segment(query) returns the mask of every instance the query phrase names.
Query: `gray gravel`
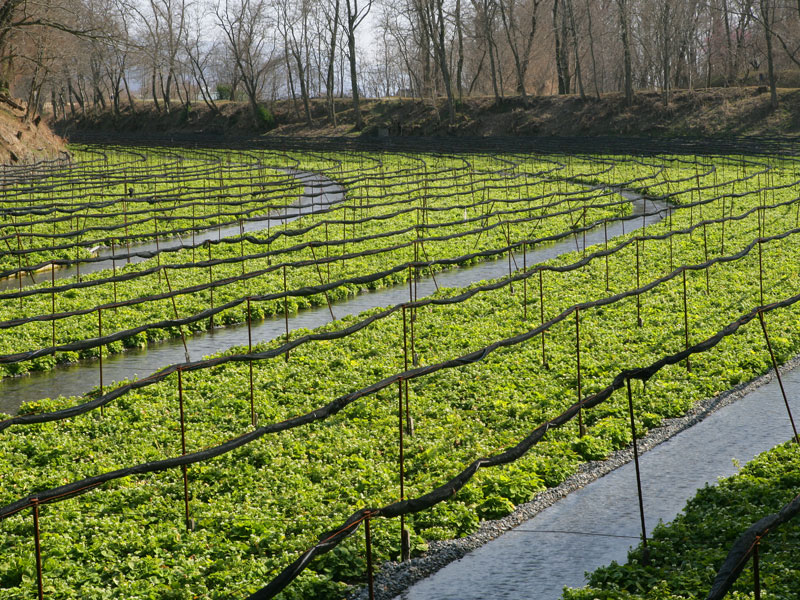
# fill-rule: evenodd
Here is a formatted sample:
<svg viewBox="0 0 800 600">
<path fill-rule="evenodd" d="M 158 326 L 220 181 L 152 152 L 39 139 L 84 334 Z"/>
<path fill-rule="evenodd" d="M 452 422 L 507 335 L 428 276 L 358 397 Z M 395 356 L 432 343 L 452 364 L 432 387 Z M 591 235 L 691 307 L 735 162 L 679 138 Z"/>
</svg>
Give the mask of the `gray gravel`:
<svg viewBox="0 0 800 600">
<path fill-rule="evenodd" d="M 540 493 L 532 501 L 518 506 L 515 511 L 502 519 L 482 522 L 478 530 L 467 537 L 451 540 L 430 542 L 428 552 L 405 563 L 387 562 L 382 565 L 374 580 L 375 600 L 391 600 L 418 581 L 431 575 L 448 564 L 463 557 L 464 555 L 523 523 L 571 492 L 581 488 L 632 460 L 634 450 L 630 447 L 612 453 L 606 460 L 588 462 L 581 465 L 576 473 L 557 486 Z M 704 419 L 712 413 L 734 402 L 773 379 L 774 371 L 768 373 L 716 396 L 699 402 L 684 416 L 672 419 L 665 419 L 660 427 L 650 430 L 647 435 L 637 441 L 639 452 L 643 453 Z M 355 591 L 349 596 L 348 600 L 368 600 L 368 589 L 364 587 Z M 781 367 L 781 374 L 800 366 L 800 356 L 796 356 Z"/>
</svg>

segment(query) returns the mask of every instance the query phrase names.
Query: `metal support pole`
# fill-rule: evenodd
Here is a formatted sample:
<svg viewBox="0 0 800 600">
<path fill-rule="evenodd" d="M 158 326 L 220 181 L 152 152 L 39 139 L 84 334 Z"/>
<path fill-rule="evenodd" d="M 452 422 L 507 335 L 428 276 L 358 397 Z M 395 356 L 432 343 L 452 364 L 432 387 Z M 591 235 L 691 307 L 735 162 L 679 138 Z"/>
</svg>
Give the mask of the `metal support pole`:
<svg viewBox="0 0 800 600">
<path fill-rule="evenodd" d="M 99 379 L 100 395 L 102 396 L 104 392 L 103 369 L 103 346 L 102 342 L 99 346 Z M 102 339 L 102 309 L 98 307 L 98 340 Z M 100 409 L 101 417 L 104 413 L 104 406 L 101 405 Z"/>
<path fill-rule="evenodd" d="M 763 312 L 759 311 L 759 318 L 773 366 L 787 411 L 792 429 L 794 434 L 795 443 L 800 444 L 800 436 L 798 436 L 798 431 L 796 427 L 788 400 L 777 363 L 769 338 L 763 314 Z"/>
<path fill-rule="evenodd" d="M 404 460 L 404 435 L 403 412 L 403 380 L 401 377 L 398 381 L 398 423 L 399 445 L 399 473 L 400 501 L 404 501 L 404 481 L 405 477 Z M 401 561 L 407 561 L 410 557 L 410 548 L 408 542 L 408 537 L 405 526 L 405 515 L 401 514 L 400 518 L 401 534 Z"/>
<path fill-rule="evenodd" d="M 764 307 L 764 300 L 763 277 L 763 273 L 762 242 L 759 238 L 758 243 L 759 273 L 759 283 L 760 305 Z"/>
<path fill-rule="evenodd" d="M 209 263 L 208 268 L 209 279 L 210 289 L 210 309 L 213 310 L 214 308 L 214 289 L 212 285 L 213 281 L 213 277 L 212 266 L 210 262 L 212 259 L 211 250 L 211 246 L 210 241 L 207 241 L 208 253 L 208 259 Z M 212 330 L 214 329 L 214 318 L 213 314 L 210 318 L 209 328 Z"/>
<path fill-rule="evenodd" d="M 527 321 L 527 259 L 527 243 L 523 243 L 523 274 L 525 275 L 523 278 L 523 319 Z"/>
<path fill-rule="evenodd" d="M 639 241 L 638 237 L 635 241 L 636 249 L 636 288 L 638 289 L 640 286 L 640 262 Z M 637 323 L 638 327 L 643 327 L 643 321 L 641 317 L 641 293 L 637 293 L 636 296 Z"/>
<path fill-rule="evenodd" d="M 117 304 L 117 286 L 116 277 L 117 273 L 116 269 L 115 250 L 115 243 L 113 238 L 111 239 L 112 257 L 112 273 L 114 281 L 113 282 L 113 293 L 114 303 Z M 116 312 L 116 306 L 115 309 Z"/>
<path fill-rule="evenodd" d="M 255 412 L 254 403 L 253 369 L 253 363 L 252 358 L 249 361 L 249 378 L 250 398 L 251 418 L 251 422 L 254 428 L 257 426 L 257 420 Z M 247 316 L 248 338 L 248 353 L 252 355 L 252 329 L 251 322 L 252 324 L 251 311 L 251 300 L 249 296 L 247 298 Z"/>
<path fill-rule="evenodd" d="M 630 379 L 626 379 L 631 429 L 633 441 L 633 446 L 636 476 L 638 498 L 641 526 L 641 533 L 643 548 L 643 564 L 649 563 L 649 551 L 647 545 L 647 539 L 641 482 L 636 431 L 634 418 L 632 394 Z"/>
<path fill-rule="evenodd" d="M 543 272 L 540 268 L 539 273 L 539 281 L 540 303 L 540 314 L 541 324 L 543 325 L 545 321 L 544 312 L 543 278 Z M 542 330 L 541 336 L 542 348 L 542 364 L 545 369 L 549 368 L 546 357 L 545 342 L 545 330 Z"/>
<path fill-rule="evenodd" d="M 606 291 L 610 291 L 609 276 L 609 257 L 608 253 L 606 253 L 604 257 L 605 261 L 605 287 Z M 608 242 L 607 223 L 607 219 L 603 220 L 604 234 L 604 250 L 607 252 L 608 250 Z"/>
<path fill-rule="evenodd" d="M 365 538 L 367 565 L 367 574 L 368 582 L 369 600 L 375 600 L 372 555 L 371 533 L 370 526 L 370 516 L 368 513 L 365 518 Z"/>
<path fill-rule="evenodd" d="M 180 415 L 181 441 L 181 449 L 182 455 L 186 455 L 185 426 L 185 419 L 183 395 L 182 372 L 182 368 L 177 368 L 178 378 L 179 401 Z M 185 523 L 187 531 L 193 529 L 189 514 L 189 502 L 187 466 L 184 464 L 182 468 L 184 491 Z"/>
<path fill-rule="evenodd" d="M 579 403 L 582 399 L 582 384 L 581 373 L 580 350 L 580 309 L 576 307 L 575 314 L 576 338 L 576 351 L 577 373 L 577 399 Z M 585 434 L 585 428 L 583 420 L 583 408 L 579 407 L 578 415 L 579 431 L 579 437 L 582 438 Z"/>
<path fill-rule="evenodd" d="M 284 302 L 284 313 L 285 327 L 286 343 L 288 344 L 290 340 L 288 318 L 288 305 L 287 284 L 287 280 L 286 267 L 284 264 L 283 269 L 283 280 Z M 287 350 L 285 354 L 285 359 L 287 363 L 289 360 L 289 351 Z"/>
<path fill-rule="evenodd" d="M 55 264 L 51 264 L 51 314 L 55 316 L 55 309 L 56 305 L 55 300 L 55 294 L 54 290 L 55 284 Z M 53 317 L 51 324 L 52 346 L 55 347 L 56 345 L 56 321 Z"/>
<path fill-rule="evenodd" d="M 760 537 L 757 537 L 753 549 L 753 563 L 754 585 L 754 600 L 761 600 L 760 570 L 759 549 Z"/>
<path fill-rule="evenodd" d="M 37 579 L 38 599 L 43 600 L 43 574 L 41 554 L 40 532 L 39 519 L 39 502 L 38 498 L 33 498 L 31 501 L 33 510 L 34 528 L 34 536 L 37 574 Z"/>
<path fill-rule="evenodd" d="M 684 323 L 685 341 L 685 349 L 688 350 L 689 346 L 689 337 L 688 316 L 687 299 L 686 276 L 686 271 L 684 268 L 682 272 L 683 290 Z M 686 361 L 686 367 L 687 371 L 691 371 L 690 359 L 687 354 Z"/>
</svg>

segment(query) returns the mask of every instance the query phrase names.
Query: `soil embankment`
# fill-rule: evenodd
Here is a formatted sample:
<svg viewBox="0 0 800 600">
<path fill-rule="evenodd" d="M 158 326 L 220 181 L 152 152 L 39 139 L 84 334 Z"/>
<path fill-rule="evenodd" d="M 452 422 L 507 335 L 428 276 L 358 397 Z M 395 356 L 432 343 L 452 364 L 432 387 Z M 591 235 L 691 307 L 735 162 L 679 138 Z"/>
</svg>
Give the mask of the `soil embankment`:
<svg viewBox="0 0 800 600">
<path fill-rule="evenodd" d="M 219 103 L 217 113 L 199 102 L 189 108 L 177 107 L 169 112 L 155 110 L 152 104 L 141 103 L 115 114 L 111 111 L 87 112 L 54 123 L 55 129 L 64 136 L 79 132 L 107 132 L 149 134 L 193 133 L 235 138 L 257 135 L 308 136 L 378 135 L 393 136 L 588 136 L 711 137 L 800 135 L 800 89 L 779 89 L 779 108 L 772 110 L 767 88 L 714 88 L 694 91 L 679 90 L 672 93 L 667 107 L 659 92 L 637 92 L 633 106 L 627 107 L 621 94 L 605 94 L 600 97 L 546 96 L 529 98 L 527 104 L 518 97 L 508 97 L 499 102 L 487 97 L 469 98 L 458 103 L 455 124 L 448 124 L 446 103 L 403 98 L 367 100 L 361 104 L 365 127 L 355 132 L 352 107 L 348 99 L 336 99 L 337 127 L 331 125 L 322 98 L 311 102 L 312 124 L 307 125 L 301 104 L 286 100 L 273 103 L 267 107 L 274 116 L 274 127 L 267 132 L 254 127 L 251 110 L 246 103 Z"/>
<path fill-rule="evenodd" d="M 41 117 L 27 118 L 24 104 L 4 94 L 0 94 L 0 163 L 5 164 L 27 163 L 56 158 L 65 151 L 65 141 L 53 133 Z"/>
</svg>

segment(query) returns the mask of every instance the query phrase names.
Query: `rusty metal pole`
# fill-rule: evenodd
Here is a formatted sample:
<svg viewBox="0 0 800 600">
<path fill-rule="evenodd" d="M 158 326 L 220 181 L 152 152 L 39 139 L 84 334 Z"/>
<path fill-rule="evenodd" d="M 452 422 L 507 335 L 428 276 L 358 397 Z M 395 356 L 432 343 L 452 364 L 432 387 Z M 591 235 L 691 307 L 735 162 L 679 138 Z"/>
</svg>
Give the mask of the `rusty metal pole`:
<svg viewBox="0 0 800 600">
<path fill-rule="evenodd" d="M 213 278 L 212 265 L 209 263 L 212 259 L 211 248 L 211 244 L 209 240 L 207 240 L 208 256 L 209 265 L 208 266 L 210 298 L 210 309 L 213 310 L 214 308 L 214 293 L 213 282 Z M 214 317 L 215 316 L 211 315 L 209 325 L 211 330 L 215 329 L 214 328 Z"/>
<path fill-rule="evenodd" d="M 582 228 L 583 230 L 582 235 L 583 257 L 587 256 L 586 255 L 586 214 L 587 210 L 584 204 L 583 211 Z"/>
<path fill-rule="evenodd" d="M 399 378 L 398 383 L 398 423 L 399 445 L 399 475 L 400 501 L 404 501 L 404 481 L 405 477 L 404 460 L 404 435 L 403 412 L 403 378 Z M 401 536 L 401 561 L 407 561 L 410 557 L 409 537 L 405 527 L 405 515 L 401 514 L 400 518 Z"/>
<path fill-rule="evenodd" d="M 626 379 L 630 420 L 632 436 L 637 487 L 638 498 L 641 526 L 641 533 L 643 548 L 643 564 L 648 564 L 649 560 L 649 551 L 647 545 L 647 539 L 641 481 L 638 453 L 638 448 L 634 416 L 632 395 L 630 378 Z"/>
<path fill-rule="evenodd" d="M 407 371 L 409 366 L 408 355 L 408 339 L 407 312 L 407 307 L 404 305 L 402 310 L 403 314 L 403 341 L 404 363 L 404 370 Z M 410 436 L 413 436 L 414 432 L 414 424 L 410 414 L 409 399 L 409 387 L 408 380 L 404 380 L 405 401 L 406 419 L 406 425 L 407 431 Z"/>
<path fill-rule="evenodd" d="M 240 253 L 242 276 L 246 275 L 245 274 L 244 246 L 244 231 L 243 220 L 239 218 L 240 242 Z"/>
<path fill-rule="evenodd" d="M 544 312 L 543 278 L 543 272 L 541 268 L 539 270 L 539 281 L 540 303 L 540 314 L 541 324 L 543 325 L 545 321 Z M 546 357 L 545 342 L 545 330 L 542 330 L 541 334 L 542 350 L 542 364 L 544 368 L 548 368 Z"/>
<path fill-rule="evenodd" d="M 365 518 L 365 538 L 367 565 L 367 574 L 368 582 L 369 600 L 375 600 L 372 555 L 371 533 L 370 526 L 370 516 L 368 512 Z"/>
<path fill-rule="evenodd" d="M 759 275 L 759 283 L 760 305 L 764 307 L 763 273 L 762 242 L 759 238 L 758 243 Z"/>
<path fill-rule="evenodd" d="M 51 314 L 55 315 L 56 302 L 55 301 L 55 264 L 51 264 Z M 54 348 L 56 345 L 56 321 L 54 317 L 51 321 L 51 325 L 52 345 Z"/>
<path fill-rule="evenodd" d="M 410 333 L 410 345 L 412 361 L 412 365 L 416 367 L 418 363 L 418 358 L 415 349 L 415 333 L 416 311 L 416 306 L 413 305 L 414 299 L 412 275 L 413 271 L 411 266 L 409 266 L 409 294 L 412 305 L 410 308 L 410 325 L 409 329 Z"/>
<path fill-rule="evenodd" d="M 38 498 L 33 498 L 31 501 L 33 511 L 35 551 L 37 575 L 37 581 L 38 599 L 43 600 L 43 574 L 41 554 L 40 532 L 39 519 L 39 502 Z"/>
<path fill-rule="evenodd" d="M 185 427 L 185 420 L 183 394 L 182 373 L 182 368 L 177 368 L 178 378 L 179 403 L 180 415 L 181 445 L 182 456 L 186 454 Z M 189 502 L 187 466 L 183 464 L 182 469 L 184 492 L 185 523 L 187 531 L 192 529 L 191 522 L 189 515 Z"/>
<path fill-rule="evenodd" d="M 604 219 L 603 223 L 604 231 L 604 250 L 606 253 L 604 257 L 605 261 L 605 287 L 606 291 L 610 291 L 609 274 L 609 263 L 608 246 L 607 219 Z"/>
<path fill-rule="evenodd" d="M 795 443 L 800 444 L 800 436 L 798 436 L 798 431 L 796 427 L 788 400 L 777 363 L 770 341 L 762 311 L 759 311 L 759 318 L 773 366 L 787 411 L 792 429 L 794 434 Z"/>
<path fill-rule="evenodd" d="M 523 246 L 523 307 L 523 319 L 527 321 L 527 259 L 527 243 L 524 243 Z"/>
<path fill-rule="evenodd" d="M 761 600 L 760 570 L 759 549 L 760 537 L 757 537 L 753 549 L 753 563 L 754 585 L 754 600 Z"/>
<path fill-rule="evenodd" d="M 284 302 L 284 313 L 285 327 L 286 343 L 288 344 L 290 340 L 289 328 L 288 319 L 288 303 L 287 284 L 287 280 L 286 267 L 284 264 L 283 269 L 283 280 Z M 289 351 L 288 348 L 285 354 L 285 359 L 287 363 L 289 360 Z"/>
<path fill-rule="evenodd" d="M 115 250 L 115 243 L 113 238 L 111 239 L 112 257 L 112 264 L 113 286 L 113 293 L 114 303 L 117 304 L 117 286 L 116 277 L 117 273 L 116 269 Z M 116 312 L 116 306 L 115 309 Z"/>
<path fill-rule="evenodd" d="M 636 249 L 636 287 L 638 291 L 640 284 L 640 262 L 639 241 L 638 237 L 635 241 Z M 641 317 L 641 293 L 637 293 L 636 296 L 637 323 L 638 327 L 643 327 L 643 321 Z"/>
<path fill-rule="evenodd" d="M 102 396 L 104 392 L 103 369 L 103 344 L 100 342 L 99 349 L 99 379 L 100 395 Z M 102 340 L 102 309 L 98 307 L 98 340 Z M 104 406 L 101 405 L 100 409 L 101 417 L 104 413 Z"/>
<path fill-rule="evenodd" d="M 313 246 L 309 246 L 311 250 L 313 259 L 320 282 L 320 284 L 324 287 L 325 283 L 319 264 L 316 257 L 315 251 Z M 334 314 L 332 310 L 332 306 L 330 298 L 327 289 L 324 292 L 330 315 L 331 315 L 331 320 L 335 320 Z M 330 283 L 330 276 L 328 279 L 328 283 Z"/>
<path fill-rule="evenodd" d="M 721 230 L 721 255 L 724 255 L 725 249 L 725 223 L 726 219 L 725 214 L 725 197 L 723 194 L 722 199 L 722 207 Z"/>
<path fill-rule="evenodd" d="M 705 262 L 708 262 L 708 250 L 707 235 L 707 231 L 706 222 L 703 225 L 704 252 L 704 258 Z M 710 274 L 710 266 L 706 266 L 705 271 L 706 286 L 707 290 L 707 295 L 710 295 L 710 280 L 709 282 Z"/>
<path fill-rule="evenodd" d="M 683 286 L 683 297 L 684 319 L 685 345 L 685 349 L 688 350 L 689 346 L 689 338 L 688 315 L 687 299 L 686 276 L 686 271 L 684 268 L 682 272 Z M 691 371 L 690 359 L 687 354 L 686 361 L 686 367 L 687 371 Z"/>
<path fill-rule="evenodd" d="M 579 403 L 582 399 L 582 384 L 581 373 L 580 350 L 580 309 L 576 307 L 575 314 L 576 340 L 577 383 L 577 399 Z M 583 420 L 583 408 L 579 407 L 578 415 L 579 429 L 579 437 L 582 438 L 585 434 L 585 428 Z"/>
<path fill-rule="evenodd" d="M 251 419 L 251 423 L 255 429 L 257 422 L 254 405 L 253 367 L 253 362 L 251 357 L 249 360 L 249 379 L 250 397 Z M 247 316 L 248 338 L 248 353 L 252 355 L 252 329 L 251 324 L 252 320 L 251 315 L 251 300 L 249 296 L 247 298 Z"/>
</svg>

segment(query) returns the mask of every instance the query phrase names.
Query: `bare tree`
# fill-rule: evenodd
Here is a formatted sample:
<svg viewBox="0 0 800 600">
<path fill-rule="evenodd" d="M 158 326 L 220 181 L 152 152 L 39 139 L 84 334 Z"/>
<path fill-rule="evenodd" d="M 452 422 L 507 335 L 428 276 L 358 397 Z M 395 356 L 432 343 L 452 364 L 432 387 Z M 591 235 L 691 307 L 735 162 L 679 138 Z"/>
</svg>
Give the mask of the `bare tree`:
<svg viewBox="0 0 800 600">
<path fill-rule="evenodd" d="M 350 76 L 353 106 L 355 118 L 355 127 L 358 131 L 363 128 L 363 119 L 360 110 L 360 101 L 358 83 L 358 74 L 356 60 L 356 31 L 369 13 L 374 0 L 362 0 L 361 6 L 359 6 L 359 0 L 345 0 L 346 15 L 345 26 L 345 33 L 347 37 L 349 65 L 350 65 Z"/>
<path fill-rule="evenodd" d="M 527 103 L 527 97 L 525 83 L 525 79 L 530 61 L 534 38 L 537 26 L 537 13 L 542 0 L 532 0 L 525 8 L 529 13 L 528 19 L 524 19 L 520 12 L 519 0 L 498 0 L 503 26 L 509 46 L 514 58 L 514 64 L 517 77 L 517 91 L 521 94 L 523 102 Z"/>
<path fill-rule="evenodd" d="M 277 0 L 276 4 L 279 14 L 277 25 L 284 42 L 284 47 L 295 61 L 304 109 L 306 124 L 311 126 L 312 122 L 307 78 L 308 66 L 307 62 L 308 58 L 307 48 L 309 35 L 309 23 L 311 8 L 309 0 Z M 290 60 L 287 54 L 286 61 Z"/>
<path fill-rule="evenodd" d="M 255 126 L 260 129 L 264 125 L 260 106 L 258 101 L 267 73 L 274 68 L 280 59 L 276 55 L 275 39 L 270 34 L 269 21 L 267 17 L 268 8 L 264 0 L 223 0 L 215 8 L 215 14 L 218 25 L 223 32 L 232 58 L 239 73 L 249 101 Z"/>
<path fill-rule="evenodd" d="M 633 105 L 633 78 L 631 62 L 631 55 L 629 31 L 629 15 L 628 4 L 629 0 L 616 0 L 618 9 L 620 37 L 623 49 L 624 73 L 624 84 L 625 102 L 627 106 Z"/>
<path fill-rule="evenodd" d="M 768 71 L 768 79 L 770 91 L 770 102 L 773 109 L 778 108 L 778 103 L 777 90 L 772 43 L 776 8 L 773 0 L 759 0 L 761 17 L 766 44 Z"/>
</svg>

